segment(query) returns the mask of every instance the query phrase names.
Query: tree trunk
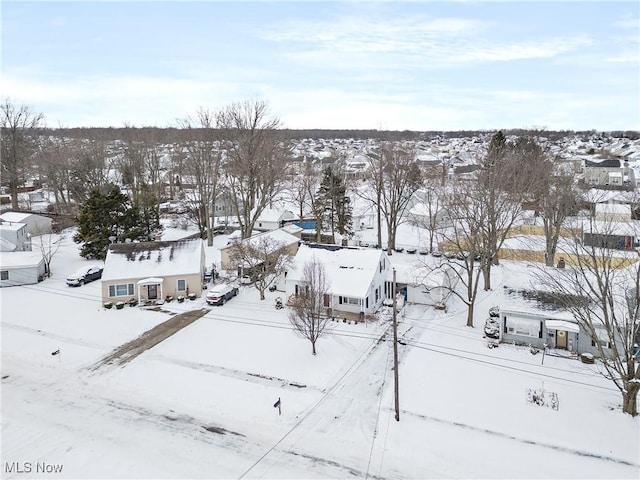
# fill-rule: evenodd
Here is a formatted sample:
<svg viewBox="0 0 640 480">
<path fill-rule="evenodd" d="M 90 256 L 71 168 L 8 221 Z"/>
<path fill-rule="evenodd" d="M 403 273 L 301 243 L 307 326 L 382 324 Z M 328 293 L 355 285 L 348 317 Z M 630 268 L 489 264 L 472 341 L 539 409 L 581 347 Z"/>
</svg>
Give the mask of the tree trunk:
<svg viewBox="0 0 640 480">
<path fill-rule="evenodd" d="M 395 250 L 395 236 L 390 223 L 388 223 L 388 227 L 387 232 L 388 238 L 387 242 L 388 242 L 387 249 L 387 253 L 390 257 L 393 253 L 394 248 Z"/>
<path fill-rule="evenodd" d="M 555 262 L 555 253 L 552 248 L 551 245 L 547 244 L 547 247 L 545 257 L 545 265 L 548 267 L 553 267 Z"/>
<path fill-rule="evenodd" d="M 265 289 L 263 288 L 261 289 L 259 289 L 260 296 L 260 300 L 265 300 Z"/>
<path fill-rule="evenodd" d="M 637 396 L 640 389 L 640 383 L 636 382 L 625 382 L 625 390 L 623 393 L 623 412 L 635 416 L 638 414 L 637 409 Z"/>
<path fill-rule="evenodd" d="M 487 265 L 482 269 L 483 280 L 484 290 L 487 291 L 491 290 L 491 280 L 490 267 L 491 266 Z"/>
<path fill-rule="evenodd" d="M 474 327 L 473 321 L 474 317 L 474 309 L 472 305 L 469 305 L 467 311 L 467 321 L 466 326 L 470 327 Z"/>
<path fill-rule="evenodd" d="M 316 355 L 317 354 L 316 349 L 315 341 L 311 341 L 312 345 L 312 355 Z"/>
<path fill-rule="evenodd" d="M 377 228 L 378 248 L 382 248 L 382 243 L 381 224 L 381 213 L 380 204 L 380 200 L 378 197 L 377 216 Z"/>
<path fill-rule="evenodd" d="M 17 190 L 18 188 L 15 181 L 10 181 L 10 192 L 12 208 L 14 210 L 18 210 L 18 201 Z"/>
</svg>

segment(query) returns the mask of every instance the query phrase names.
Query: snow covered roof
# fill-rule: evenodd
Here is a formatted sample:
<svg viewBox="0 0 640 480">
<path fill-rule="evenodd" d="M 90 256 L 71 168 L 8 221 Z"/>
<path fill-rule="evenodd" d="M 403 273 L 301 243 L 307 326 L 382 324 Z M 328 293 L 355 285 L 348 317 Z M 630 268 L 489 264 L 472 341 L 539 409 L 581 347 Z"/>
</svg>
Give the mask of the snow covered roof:
<svg viewBox="0 0 640 480">
<path fill-rule="evenodd" d="M 596 214 L 612 214 L 627 215 L 631 219 L 631 205 L 627 204 L 603 203 L 597 203 L 595 206 L 595 210 Z"/>
<path fill-rule="evenodd" d="M 408 211 L 412 215 L 421 216 L 425 216 L 427 217 L 435 214 L 435 211 L 431 209 L 431 205 L 427 205 L 421 202 L 416 204 Z"/>
<path fill-rule="evenodd" d="M 389 262 L 384 252 L 376 249 L 342 248 L 338 247 L 335 249 L 315 248 L 302 244 L 299 249 L 287 274 L 287 280 L 303 281 L 303 275 L 304 265 L 315 258 L 319 262 L 324 266 L 326 275 L 329 285 L 329 293 L 349 297 L 362 298 L 366 296 L 372 281 L 379 267 L 379 263 L 383 257 L 388 268 Z"/>
<path fill-rule="evenodd" d="M 275 243 L 287 245 L 298 243 L 300 239 L 294 235 L 284 230 L 286 229 L 277 229 L 270 231 L 256 234 L 246 239 L 242 240 L 242 242 L 246 242 L 250 244 L 256 244 L 259 240 L 268 239 Z M 239 239 L 241 235 L 235 233 L 240 231 L 235 231 L 227 237 L 231 239 L 234 238 Z M 226 246 L 221 247 L 221 249 L 233 247 L 233 242 L 232 242 Z"/>
<path fill-rule="evenodd" d="M 0 215 L 0 219 L 1 219 L 8 222 L 24 222 L 28 217 L 32 215 L 32 214 L 27 213 L 15 212 L 5 212 Z"/>
<path fill-rule="evenodd" d="M 108 249 L 102 280 L 116 280 L 121 279 L 172 276 L 182 274 L 189 274 L 202 273 L 203 263 L 203 246 L 201 238 L 172 241 L 167 241 L 113 244 Z"/>
<path fill-rule="evenodd" d="M 265 208 L 262 212 L 257 219 L 257 222 L 276 222 L 287 219 L 292 219 L 295 217 L 291 211 L 287 210 L 271 208 Z"/>
<path fill-rule="evenodd" d="M 501 308 L 501 312 L 521 312 L 559 320 L 566 320 L 571 322 L 575 322 L 574 316 L 568 311 L 560 307 L 550 293 L 544 291 L 532 289 L 518 289 L 505 285 L 502 294 L 503 300 Z"/>
<path fill-rule="evenodd" d="M 584 222 L 583 227 L 584 232 L 588 233 L 606 235 L 618 235 L 636 237 L 640 237 L 640 220 L 629 220 L 627 221 L 616 222 L 610 221 L 600 221 Z"/>
<path fill-rule="evenodd" d="M 591 203 L 603 203 L 608 202 L 614 198 L 620 192 L 612 190 L 603 190 L 592 188 L 586 192 L 581 195 L 587 201 Z"/>
<path fill-rule="evenodd" d="M 44 260 L 41 252 L 25 251 L 27 252 L 3 252 L 0 256 L 0 267 L 6 269 L 36 266 L 45 261 Z"/>
<path fill-rule="evenodd" d="M 17 249 L 17 245 L 14 243 L 4 238 L 0 238 L 0 252 L 11 252 Z"/>
</svg>

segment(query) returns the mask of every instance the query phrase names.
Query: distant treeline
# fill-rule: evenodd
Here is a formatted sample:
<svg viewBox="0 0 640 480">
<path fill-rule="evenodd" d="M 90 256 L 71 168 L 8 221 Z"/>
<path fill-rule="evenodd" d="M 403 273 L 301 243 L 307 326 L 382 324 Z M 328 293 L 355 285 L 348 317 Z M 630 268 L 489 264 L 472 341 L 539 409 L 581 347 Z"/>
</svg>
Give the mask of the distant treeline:
<svg viewBox="0 0 640 480">
<path fill-rule="evenodd" d="M 194 140 L 202 137 L 206 130 L 202 129 L 183 129 L 172 127 L 163 128 L 159 127 L 80 127 L 76 128 L 47 128 L 39 130 L 43 134 L 78 139 L 87 138 L 111 141 L 118 140 L 122 141 L 144 139 L 151 139 L 155 142 L 168 144 L 188 140 Z M 361 130 L 298 129 L 281 129 L 285 137 L 296 140 L 309 139 L 356 139 L 360 140 L 373 139 L 384 141 L 411 141 L 430 140 L 436 138 L 465 138 L 492 135 L 496 130 L 424 131 Z M 633 140 L 640 138 L 640 131 L 624 131 L 598 132 L 594 130 L 582 131 L 563 130 L 559 131 L 527 129 L 502 129 L 504 135 L 529 136 L 543 136 L 551 140 L 557 140 L 571 136 L 578 136 L 586 138 L 595 135 L 599 135 L 603 137 L 626 138 Z"/>
</svg>

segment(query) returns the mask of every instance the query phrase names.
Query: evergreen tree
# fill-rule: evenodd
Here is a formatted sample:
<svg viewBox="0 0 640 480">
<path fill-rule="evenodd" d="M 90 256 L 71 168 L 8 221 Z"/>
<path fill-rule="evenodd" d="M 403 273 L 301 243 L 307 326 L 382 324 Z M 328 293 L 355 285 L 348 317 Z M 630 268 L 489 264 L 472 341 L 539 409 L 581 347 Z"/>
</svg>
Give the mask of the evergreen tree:
<svg viewBox="0 0 640 480">
<path fill-rule="evenodd" d="M 134 240 L 150 240 L 146 234 L 144 223 L 140 216 L 138 209 L 132 205 L 127 196 L 121 192 L 117 186 L 111 185 L 105 195 L 98 189 L 91 190 L 87 199 L 81 206 L 77 215 L 78 231 L 73 238 L 76 243 L 82 243 L 80 255 L 88 259 L 104 259 L 110 242 L 109 237 L 115 237 L 117 242 L 122 242 L 127 238 Z"/>
<path fill-rule="evenodd" d="M 328 225 L 331 227 L 331 233 L 335 242 L 335 235 L 336 231 L 342 235 L 350 235 L 352 232 L 352 211 L 351 200 L 346 194 L 346 188 L 341 177 L 335 173 L 331 167 L 328 167 L 324 170 L 322 182 L 316 194 L 316 204 L 320 206 L 323 213 L 322 221 L 317 224 Z"/>
<path fill-rule="evenodd" d="M 160 224 L 159 199 L 151 188 L 146 184 L 144 184 L 139 187 L 139 192 L 137 196 L 137 201 L 135 201 L 134 206 L 137 210 L 140 217 L 140 226 L 143 230 L 143 235 L 150 239 L 154 238 L 155 234 L 163 228 Z"/>
</svg>

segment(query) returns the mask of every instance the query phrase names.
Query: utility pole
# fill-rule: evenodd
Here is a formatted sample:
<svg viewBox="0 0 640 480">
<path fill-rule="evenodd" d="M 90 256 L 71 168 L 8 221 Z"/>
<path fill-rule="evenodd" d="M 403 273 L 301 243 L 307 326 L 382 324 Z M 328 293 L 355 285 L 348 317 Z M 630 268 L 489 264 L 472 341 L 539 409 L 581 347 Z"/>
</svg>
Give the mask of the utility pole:
<svg viewBox="0 0 640 480">
<path fill-rule="evenodd" d="M 395 395 L 395 417 L 396 421 L 399 421 L 399 386 L 398 363 L 398 350 L 397 329 L 396 306 L 396 270 L 394 267 L 393 272 L 393 284 L 392 288 L 393 302 L 392 306 L 393 312 L 393 341 L 394 363 L 394 377 L 395 383 L 394 387 Z"/>
</svg>

